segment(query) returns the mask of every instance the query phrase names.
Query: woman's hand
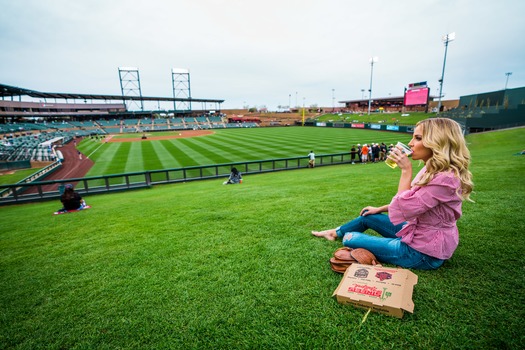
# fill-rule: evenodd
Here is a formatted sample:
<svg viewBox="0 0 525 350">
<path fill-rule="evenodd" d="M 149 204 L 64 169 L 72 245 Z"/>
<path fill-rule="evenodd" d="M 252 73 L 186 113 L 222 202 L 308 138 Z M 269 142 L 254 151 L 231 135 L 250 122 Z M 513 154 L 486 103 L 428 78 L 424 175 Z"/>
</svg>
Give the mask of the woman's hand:
<svg viewBox="0 0 525 350">
<path fill-rule="evenodd" d="M 395 162 L 401 170 L 411 170 L 412 168 L 412 164 L 410 160 L 407 155 L 403 152 L 400 146 L 398 147 L 393 147 L 388 156 L 391 160 Z"/>
<path fill-rule="evenodd" d="M 360 213 L 360 216 L 365 216 L 375 214 L 379 214 L 385 212 L 389 211 L 388 210 L 389 205 L 388 204 L 380 207 L 378 207 L 368 206 L 363 208 Z"/>
<path fill-rule="evenodd" d="M 382 212 L 381 209 L 381 208 L 369 206 L 366 206 L 368 207 L 363 208 L 360 213 L 360 216 L 365 216 L 373 214 L 377 214 Z"/>
</svg>

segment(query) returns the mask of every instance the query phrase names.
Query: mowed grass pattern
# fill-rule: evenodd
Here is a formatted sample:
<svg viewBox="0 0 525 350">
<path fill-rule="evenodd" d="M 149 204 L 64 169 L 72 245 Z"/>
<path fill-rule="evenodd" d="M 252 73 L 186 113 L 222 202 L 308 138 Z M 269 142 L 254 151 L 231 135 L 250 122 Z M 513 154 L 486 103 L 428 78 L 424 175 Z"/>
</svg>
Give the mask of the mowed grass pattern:
<svg viewBox="0 0 525 350">
<path fill-rule="evenodd" d="M 285 128 L 262 128 L 217 130 L 213 135 L 167 140 L 144 140 L 133 142 L 102 143 L 88 138 L 79 145 L 79 149 L 96 163 L 86 176 L 93 176 L 143 171 L 229 163 L 236 162 L 305 156 L 313 149 L 317 155 L 348 152 L 353 144 L 378 143 L 384 142 L 388 144 L 400 141 L 408 142 L 411 135 L 403 133 L 392 133 L 367 130 L 311 127 L 289 127 Z"/>
</svg>

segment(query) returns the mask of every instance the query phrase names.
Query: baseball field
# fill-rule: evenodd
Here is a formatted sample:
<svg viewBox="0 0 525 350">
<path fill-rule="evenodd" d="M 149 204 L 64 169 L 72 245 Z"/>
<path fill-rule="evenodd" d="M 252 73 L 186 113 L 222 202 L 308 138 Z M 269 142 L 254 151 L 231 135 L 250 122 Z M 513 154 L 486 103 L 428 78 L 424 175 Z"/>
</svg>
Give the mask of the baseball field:
<svg viewBox="0 0 525 350">
<path fill-rule="evenodd" d="M 168 132 L 147 134 L 145 140 L 141 139 L 142 134 L 119 135 L 103 140 L 86 139 L 79 145 L 79 149 L 96 163 L 93 167 L 86 176 L 91 176 L 205 165 L 228 163 L 244 161 L 305 156 L 312 150 L 317 154 L 325 154 L 349 152 L 352 145 L 384 142 L 388 144 L 402 141 L 409 142 L 411 135 L 401 133 L 392 133 L 352 129 L 287 127 L 289 128 L 263 128 L 225 129 L 209 131 L 199 131 L 196 135 L 195 131 Z"/>
</svg>

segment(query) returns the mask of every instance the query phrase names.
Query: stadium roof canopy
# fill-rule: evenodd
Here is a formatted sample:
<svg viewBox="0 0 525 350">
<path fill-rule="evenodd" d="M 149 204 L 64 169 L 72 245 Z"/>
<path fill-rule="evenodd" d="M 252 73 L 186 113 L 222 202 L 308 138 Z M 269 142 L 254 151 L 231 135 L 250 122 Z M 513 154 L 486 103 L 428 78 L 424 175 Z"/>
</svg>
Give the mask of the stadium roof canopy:
<svg viewBox="0 0 525 350">
<path fill-rule="evenodd" d="M 86 94 L 66 93 L 57 93 L 43 92 L 16 87 L 3 84 L 0 84 L 0 98 L 19 96 L 27 96 L 35 98 L 52 99 L 66 99 L 64 100 L 73 99 L 107 100 L 130 101 L 168 101 L 191 102 L 218 103 L 223 103 L 225 100 L 213 99 L 180 98 L 164 97 L 155 97 L 133 96 L 109 95 Z"/>
</svg>

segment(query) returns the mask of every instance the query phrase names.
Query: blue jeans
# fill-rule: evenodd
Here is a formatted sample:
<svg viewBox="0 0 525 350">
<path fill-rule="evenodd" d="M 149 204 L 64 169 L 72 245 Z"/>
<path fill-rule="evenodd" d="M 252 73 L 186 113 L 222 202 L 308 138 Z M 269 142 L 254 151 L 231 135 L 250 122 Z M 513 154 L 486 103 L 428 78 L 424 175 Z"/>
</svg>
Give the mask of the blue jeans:
<svg viewBox="0 0 525 350">
<path fill-rule="evenodd" d="M 355 248 L 363 248 L 368 250 L 374 254 L 380 262 L 397 265 L 406 268 L 429 270 L 437 269 L 443 264 L 444 260 L 432 257 L 417 251 L 401 241 L 395 234 L 401 229 L 405 223 L 397 225 L 392 224 L 388 216 L 384 214 L 373 214 L 365 216 L 361 216 L 341 226 L 336 229 L 337 236 L 342 239 L 344 246 Z M 363 233 L 367 229 L 372 229 L 384 237 L 373 236 Z"/>
</svg>

